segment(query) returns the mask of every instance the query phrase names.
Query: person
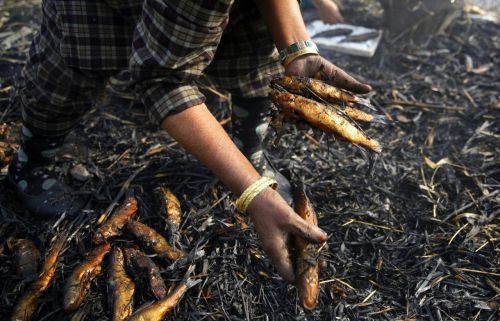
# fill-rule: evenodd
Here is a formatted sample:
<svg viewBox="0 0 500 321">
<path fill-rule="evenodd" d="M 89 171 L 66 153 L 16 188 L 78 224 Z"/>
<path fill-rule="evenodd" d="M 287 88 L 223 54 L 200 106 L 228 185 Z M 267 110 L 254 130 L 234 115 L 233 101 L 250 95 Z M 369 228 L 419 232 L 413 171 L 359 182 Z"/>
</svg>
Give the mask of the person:
<svg viewBox="0 0 500 321">
<path fill-rule="evenodd" d="M 76 214 L 82 205 L 53 167 L 54 158 L 67 135 L 89 109 L 110 76 L 124 69 L 129 70 L 139 96 L 152 118 L 184 148 L 204 164 L 240 199 L 239 208 L 250 216 L 265 252 L 285 280 L 293 282 L 294 276 L 286 245 L 289 234 L 297 234 L 316 242 L 326 241 L 326 235 L 320 228 L 307 223 L 298 216 L 277 190 L 272 188 L 274 181 L 260 176 L 265 167 L 248 161 L 256 151 L 262 151 L 261 136 L 256 134 L 256 126 L 261 124 L 260 116 L 270 105 L 268 97 L 270 79 L 283 73 L 313 77 L 320 70 L 336 85 L 360 93 L 368 92 L 370 87 L 355 80 L 341 69 L 321 57 L 312 47 L 301 48 L 309 40 L 297 1 L 269 0 L 244 1 L 224 0 L 201 1 L 187 0 L 107 0 L 96 1 L 74 0 L 43 0 L 42 5 L 43 17 L 40 30 L 32 42 L 28 59 L 16 86 L 14 100 L 21 105 L 23 123 L 21 147 L 9 167 L 8 179 L 29 211 L 45 216 L 70 215 Z M 233 95 L 238 115 L 234 115 L 240 127 L 238 135 L 243 144 L 240 150 L 209 111 L 195 83 L 202 73 L 211 78 L 219 85 Z M 286 65 L 285 70 L 281 65 L 278 49 Z M 277 175 L 273 177 L 279 184 L 283 183 Z"/>
<path fill-rule="evenodd" d="M 331 24 L 340 23 L 344 22 L 344 19 L 337 4 L 332 0 L 303 0 L 301 4 L 302 8 L 305 9 L 316 8 L 318 12 L 320 18 L 324 23 Z"/>
</svg>

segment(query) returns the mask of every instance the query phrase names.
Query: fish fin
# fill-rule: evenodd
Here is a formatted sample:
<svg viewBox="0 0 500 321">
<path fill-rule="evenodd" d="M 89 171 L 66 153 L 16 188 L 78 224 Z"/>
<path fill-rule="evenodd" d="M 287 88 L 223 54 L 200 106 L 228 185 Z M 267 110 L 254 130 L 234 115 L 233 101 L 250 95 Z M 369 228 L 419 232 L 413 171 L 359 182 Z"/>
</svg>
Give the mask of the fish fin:
<svg viewBox="0 0 500 321">
<path fill-rule="evenodd" d="M 361 156 L 366 163 L 370 162 L 369 161 L 369 157 L 367 151 L 367 149 L 363 146 L 357 144 L 353 144 L 358 151 L 360 152 Z"/>
<path fill-rule="evenodd" d="M 275 82 L 271 82 L 271 86 L 270 84 L 271 89 L 275 90 L 279 92 L 288 92 L 288 90 L 287 90 L 282 86 Z"/>
<path fill-rule="evenodd" d="M 183 279 L 182 283 L 185 283 L 188 288 L 190 288 L 202 281 L 201 279 L 194 280 L 190 278 L 190 277 L 193 272 L 195 268 L 195 266 L 193 263 L 188 269 Z"/>
<path fill-rule="evenodd" d="M 194 247 L 189 254 L 182 257 L 173 262 L 173 263 L 165 269 L 169 272 L 175 270 L 177 267 L 187 265 L 187 264 L 195 261 L 204 256 L 205 256 L 205 250 L 201 249 L 198 249 L 198 247 Z"/>
<path fill-rule="evenodd" d="M 372 104 L 370 100 L 366 98 L 363 98 L 356 96 L 356 100 L 355 103 L 362 105 L 370 109 L 375 110 L 376 110 L 374 106 Z"/>
</svg>

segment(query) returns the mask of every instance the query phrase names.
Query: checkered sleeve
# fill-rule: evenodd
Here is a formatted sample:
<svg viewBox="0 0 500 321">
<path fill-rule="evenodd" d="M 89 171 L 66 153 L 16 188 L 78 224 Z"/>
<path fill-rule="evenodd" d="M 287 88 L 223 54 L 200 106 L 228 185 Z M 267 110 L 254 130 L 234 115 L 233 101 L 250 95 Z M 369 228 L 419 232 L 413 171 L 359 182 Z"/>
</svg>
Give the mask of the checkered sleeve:
<svg viewBox="0 0 500 321">
<path fill-rule="evenodd" d="M 227 24 L 232 0 L 205 1 L 165 0 L 145 0 L 143 6 L 143 12 L 136 26 L 130 60 L 130 66 L 132 77 L 136 84 L 136 88 L 145 105 L 150 111 L 150 115 L 154 121 L 161 122 L 165 117 L 204 102 L 204 96 L 197 88 L 196 81 L 212 60 L 224 30 Z"/>
</svg>

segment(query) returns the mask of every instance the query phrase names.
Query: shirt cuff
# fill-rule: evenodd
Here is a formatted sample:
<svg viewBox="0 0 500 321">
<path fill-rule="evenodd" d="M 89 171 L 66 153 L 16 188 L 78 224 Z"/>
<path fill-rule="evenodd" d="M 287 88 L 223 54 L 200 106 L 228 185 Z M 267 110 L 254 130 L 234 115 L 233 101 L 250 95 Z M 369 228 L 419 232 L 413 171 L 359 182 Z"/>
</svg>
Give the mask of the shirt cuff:
<svg viewBox="0 0 500 321">
<path fill-rule="evenodd" d="M 205 102 L 205 97 L 195 85 L 169 85 L 161 84 L 149 88 L 143 93 L 142 98 L 143 103 L 149 111 L 150 117 L 153 122 L 160 124 L 167 117 Z"/>
</svg>

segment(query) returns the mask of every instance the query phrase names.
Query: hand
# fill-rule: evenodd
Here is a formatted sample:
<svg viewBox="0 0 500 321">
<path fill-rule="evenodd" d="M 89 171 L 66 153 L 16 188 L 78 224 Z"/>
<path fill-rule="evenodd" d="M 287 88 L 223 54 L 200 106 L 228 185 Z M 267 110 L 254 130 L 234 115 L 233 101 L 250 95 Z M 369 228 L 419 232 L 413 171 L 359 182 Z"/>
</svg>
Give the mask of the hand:
<svg viewBox="0 0 500 321">
<path fill-rule="evenodd" d="M 314 2 L 314 3 L 319 13 L 321 20 L 325 23 L 333 24 L 336 23 L 343 22 L 344 20 L 337 5 L 334 1 L 330 0 L 318 0 Z"/>
<path fill-rule="evenodd" d="M 293 61 L 285 68 L 285 72 L 287 75 L 291 75 L 317 78 L 318 72 L 321 76 L 321 80 L 341 88 L 360 94 L 368 93 L 372 89 L 369 85 L 359 82 L 344 71 L 319 55 L 306 55 L 298 58 Z"/>
<path fill-rule="evenodd" d="M 266 254 L 275 266 L 279 274 L 288 282 L 293 283 L 295 279 L 293 267 L 289 257 L 289 252 L 287 246 L 288 237 L 292 234 L 298 235 L 314 242 L 324 242 L 327 238 L 326 233 L 316 226 L 309 224 L 293 211 L 277 192 L 271 188 L 267 188 L 256 197 L 250 204 L 248 210 L 250 217 L 253 222 L 263 248 Z"/>
</svg>

